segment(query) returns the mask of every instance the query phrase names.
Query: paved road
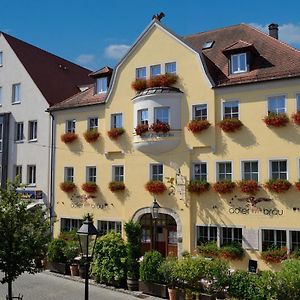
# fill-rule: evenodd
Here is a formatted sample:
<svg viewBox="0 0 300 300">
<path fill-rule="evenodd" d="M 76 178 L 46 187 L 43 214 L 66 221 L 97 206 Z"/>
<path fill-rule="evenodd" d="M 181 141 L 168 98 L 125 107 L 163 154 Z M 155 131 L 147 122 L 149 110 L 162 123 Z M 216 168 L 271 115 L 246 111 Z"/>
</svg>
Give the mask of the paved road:
<svg viewBox="0 0 300 300">
<path fill-rule="evenodd" d="M 16 296 L 19 293 L 24 295 L 23 299 L 26 300 L 84 300 L 84 284 L 80 282 L 77 282 L 62 278 L 56 277 L 46 272 L 35 274 L 36 275 L 24 274 L 15 281 L 13 285 L 13 291 Z M 90 286 L 89 300 L 138 300 L 139 298 L 129 295 L 95 286 Z M 0 299 L 4 300 L 7 293 L 7 286 L 0 284 Z M 147 300 L 154 299 L 154 297 L 146 297 Z M 0 272 L 0 280 L 3 276 Z"/>
</svg>

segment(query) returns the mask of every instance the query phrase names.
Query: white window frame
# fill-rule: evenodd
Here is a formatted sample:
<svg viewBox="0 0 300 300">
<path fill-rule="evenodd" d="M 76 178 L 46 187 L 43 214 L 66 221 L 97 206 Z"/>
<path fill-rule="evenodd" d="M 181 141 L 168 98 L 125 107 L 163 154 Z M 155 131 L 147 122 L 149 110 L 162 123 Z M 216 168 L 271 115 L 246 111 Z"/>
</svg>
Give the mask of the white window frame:
<svg viewBox="0 0 300 300">
<path fill-rule="evenodd" d="M 200 103 L 198 104 L 192 105 L 191 114 L 191 118 L 192 116 L 191 120 L 208 120 L 208 107 L 207 103 Z M 196 118 L 195 113 L 197 107 L 199 107 L 200 106 L 206 106 L 206 117 L 202 117 L 204 116 L 202 114 L 200 118 Z"/>
<path fill-rule="evenodd" d="M 264 230 L 268 230 L 273 231 L 274 235 L 274 240 L 275 246 L 277 241 L 277 236 L 276 231 L 282 231 L 286 232 L 286 245 L 283 247 L 287 247 L 289 251 L 290 248 L 289 233 L 291 231 L 285 228 L 274 228 L 262 227 L 264 228 L 260 228 L 260 242 L 259 240 L 260 246 L 260 250 L 263 251 L 263 238 L 264 234 L 263 232 Z"/>
<path fill-rule="evenodd" d="M 270 113 L 277 113 L 275 114 L 282 113 L 287 113 L 287 95 L 285 94 L 275 94 L 277 95 L 273 95 L 267 96 L 267 107 L 266 107 L 268 115 Z M 269 102 L 273 100 L 279 100 L 280 97 L 284 97 L 284 111 L 280 112 L 278 112 L 279 110 L 277 107 L 276 111 L 269 111 Z"/>
<path fill-rule="evenodd" d="M 268 177 L 271 181 L 272 177 L 272 162 L 275 162 L 286 161 L 286 180 L 289 180 L 289 168 L 288 159 L 286 158 L 271 158 L 273 159 L 269 159 L 268 166 Z M 284 172 L 279 171 L 279 174 Z"/>
<path fill-rule="evenodd" d="M 233 166 L 233 161 L 217 161 L 216 164 L 216 173 L 215 171 L 216 177 L 216 181 L 224 180 L 228 180 L 229 179 L 220 179 L 219 174 L 219 164 L 224 163 L 230 163 L 231 165 L 231 178 L 230 180 L 233 181 L 234 176 L 233 178 L 234 173 L 233 170 L 234 164 Z"/>
<path fill-rule="evenodd" d="M 75 133 L 76 131 L 76 119 L 71 119 L 73 120 L 66 120 L 65 127 L 65 132 L 68 133 Z"/>
<path fill-rule="evenodd" d="M 162 71 L 161 64 L 157 64 L 155 65 L 151 65 L 150 68 L 150 78 L 153 78 L 158 76 L 162 74 Z M 154 75 L 153 72 L 153 71 L 156 67 L 158 68 L 159 66 L 159 74 Z"/>
<path fill-rule="evenodd" d="M 231 243 L 237 242 L 234 239 L 234 230 L 236 229 L 241 230 L 241 246 L 243 243 L 243 227 L 231 225 L 227 225 L 229 226 L 220 226 L 220 245 L 221 247 L 224 246 L 223 230 L 225 229 L 228 230 L 226 229 L 231 229 L 232 233 L 231 232 L 232 236 Z M 227 243 L 226 245 L 228 245 Z"/>
<path fill-rule="evenodd" d="M 296 95 L 296 110 L 295 108 L 296 112 L 300 112 L 300 95 L 298 92 Z"/>
<path fill-rule="evenodd" d="M 258 164 L 258 170 L 257 175 L 258 179 L 257 182 L 261 181 L 260 180 L 260 161 L 257 159 L 244 159 L 240 161 L 240 178 L 243 180 L 245 180 L 244 173 L 244 163 L 248 163 L 257 162 Z"/>
<path fill-rule="evenodd" d="M 36 170 L 36 165 L 28 165 L 27 168 L 27 182 L 28 186 L 36 186 L 36 180 L 37 176 L 35 175 L 37 175 Z"/>
<path fill-rule="evenodd" d="M 125 176 L 125 170 L 124 165 L 113 165 L 112 168 L 112 181 L 120 182 L 124 182 Z M 118 168 L 122 168 L 123 169 L 123 173 L 122 175 L 118 172 L 117 171 Z M 120 174 L 117 174 L 118 173 Z"/>
<path fill-rule="evenodd" d="M 159 122 L 163 122 L 169 124 L 170 124 L 170 107 L 166 106 L 162 106 L 160 107 L 154 107 L 154 123 L 157 123 L 157 117 L 156 119 L 157 113 L 157 111 L 161 109 L 167 109 L 168 111 L 168 122 L 162 121 Z"/>
<path fill-rule="evenodd" d="M 148 108 L 143 108 L 145 109 L 139 109 L 137 112 L 137 116 L 138 124 L 148 124 L 149 122 L 149 112 Z M 147 111 L 147 119 L 142 120 L 142 113 L 143 111 Z"/>
<path fill-rule="evenodd" d="M 135 78 L 138 79 L 146 79 L 147 77 L 147 71 L 146 67 L 139 67 L 135 69 Z M 143 76 L 139 76 L 139 72 L 143 70 L 145 70 L 145 75 Z"/>
<path fill-rule="evenodd" d="M 83 220 L 82 219 L 68 218 L 62 217 L 60 220 L 60 232 L 69 232 L 75 230 L 77 231 L 81 226 L 83 222 Z M 63 221 L 65 221 L 65 220 L 70 222 L 69 230 L 62 230 Z M 74 224 L 77 223 L 76 225 Z"/>
<path fill-rule="evenodd" d="M 23 142 L 24 140 L 24 122 L 15 122 L 15 142 Z M 19 140 L 19 136 L 20 134 L 22 138 L 20 139 Z M 21 131 L 20 133 L 20 129 L 22 129 Z"/>
<path fill-rule="evenodd" d="M 122 221 L 118 220 L 97 220 L 97 228 L 100 236 L 104 235 L 112 231 L 114 231 L 116 233 L 120 233 L 122 236 Z M 106 223 L 106 229 L 105 233 L 103 233 L 100 231 L 101 225 L 100 227 L 101 222 Z M 114 229 L 109 231 L 109 223 L 114 223 Z M 118 227 L 121 230 L 119 231 L 118 232 Z"/>
<path fill-rule="evenodd" d="M 194 178 L 196 177 L 195 171 L 195 167 L 196 165 L 200 165 L 205 164 L 206 168 L 206 174 L 205 172 L 206 179 L 203 181 L 208 181 L 208 165 L 206 161 L 196 161 L 192 163 L 192 179 L 195 180 L 200 180 Z M 201 172 L 201 166 L 200 168 L 200 177 L 204 175 Z M 202 180 L 204 179 L 200 179 L 201 181 Z"/>
<path fill-rule="evenodd" d="M 221 106 L 222 120 L 226 119 L 225 118 L 225 104 L 236 102 L 238 103 L 238 118 L 236 118 L 240 120 L 240 100 L 238 99 L 231 99 L 229 100 L 224 100 L 221 102 Z M 230 119 L 232 119 L 232 115 L 237 113 L 232 113 L 232 110 L 230 114 Z"/>
<path fill-rule="evenodd" d="M 247 53 L 245 52 L 241 53 L 233 54 L 230 56 L 230 68 L 231 74 L 238 74 L 248 72 L 248 60 Z M 235 72 L 233 69 L 233 58 L 236 57 L 238 58 L 238 68 Z M 245 70 L 241 69 L 241 57 L 245 57 Z"/>
<path fill-rule="evenodd" d="M 0 67 L 4 66 L 3 65 L 3 51 L 0 51 Z"/>
<path fill-rule="evenodd" d="M 17 104 L 21 103 L 21 83 L 16 83 L 12 84 L 12 104 Z"/>
<path fill-rule="evenodd" d="M 97 94 L 106 93 L 108 89 L 108 78 L 106 77 L 100 77 L 102 78 L 97 78 L 96 83 L 96 92 Z"/>
<path fill-rule="evenodd" d="M 28 121 L 28 139 L 30 142 L 35 141 L 37 141 L 38 124 L 37 120 L 30 120 L 32 121 Z"/>
<path fill-rule="evenodd" d="M 150 180 L 160 181 L 163 182 L 164 178 L 164 165 L 160 163 L 151 163 L 150 166 Z M 162 173 L 160 173 L 154 174 L 153 169 L 154 166 L 162 166 Z M 157 178 L 155 179 L 154 180 L 154 175 Z"/>
<path fill-rule="evenodd" d="M 96 183 L 97 179 L 97 170 L 96 166 L 87 166 L 86 169 L 86 182 L 92 182 Z M 91 173 L 92 172 L 94 173 Z"/>
<path fill-rule="evenodd" d="M 68 167 L 64 167 L 64 182 L 72 182 L 73 184 L 74 180 L 74 167 L 66 166 Z"/>
<path fill-rule="evenodd" d="M 98 130 L 98 124 L 99 122 L 98 117 L 91 117 L 89 118 L 88 119 L 88 123 L 87 121 L 88 125 L 87 123 L 88 127 L 87 125 L 88 130 Z M 94 124 L 91 124 L 93 120 Z"/>
<path fill-rule="evenodd" d="M 176 74 L 177 70 L 177 66 L 176 61 L 171 62 L 165 63 L 165 74 Z M 169 66 L 173 66 L 171 65 L 175 65 L 175 71 L 167 72 L 168 65 Z"/>
<path fill-rule="evenodd" d="M 22 173 L 23 169 L 22 171 L 22 165 L 15 165 L 14 168 L 14 177 L 17 177 L 15 176 L 20 175 L 19 178 L 21 184 L 23 182 L 22 179 L 23 174 Z"/>
<path fill-rule="evenodd" d="M 195 234 L 196 232 L 195 242 L 195 246 L 198 246 L 198 239 L 199 237 L 198 232 L 198 228 L 202 227 L 206 227 L 208 230 L 208 242 L 215 241 L 218 246 L 219 234 L 219 226 L 215 225 L 211 225 L 197 224 L 196 227 Z M 210 232 L 210 228 L 216 228 L 217 233 L 216 236 L 216 240 L 212 239 L 211 238 Z"/>
<path fill-rule="evenodd" d="M 112 114 L 111 115 L 111 129 L 115 128 L 122 128 L 123 126 L 123 113 L 114 113 Z M 117 125 L 116 119 L 118 116 L 121 117 L 121 126 L 117 127 L 116 127 Z"/>
</svg>

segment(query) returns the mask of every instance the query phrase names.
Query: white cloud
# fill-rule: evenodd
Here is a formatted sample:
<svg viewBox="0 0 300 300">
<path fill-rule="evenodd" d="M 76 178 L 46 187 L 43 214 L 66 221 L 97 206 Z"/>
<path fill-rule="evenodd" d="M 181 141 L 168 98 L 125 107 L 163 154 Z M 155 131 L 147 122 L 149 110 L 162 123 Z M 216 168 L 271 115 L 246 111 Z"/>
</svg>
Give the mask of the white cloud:
<svg viewBox="0 0 300 300">
<path fill-rule="evenodd" d="M 82 54 L 78 56 L 75 60 L 77 64 L 85 65 L 90 64 L 94 62 L 96 58 L 95 55 L 89 54 Z"/>
<path fill-rule="evenodd" d="M 105 48 L 105 55 L 107 58 L 119 60 L 120 59 L 126 54 L 130 47 L 130 46 L 122 44 L 120 45 L 109 45 L 109 46 Z"/>
</svg>

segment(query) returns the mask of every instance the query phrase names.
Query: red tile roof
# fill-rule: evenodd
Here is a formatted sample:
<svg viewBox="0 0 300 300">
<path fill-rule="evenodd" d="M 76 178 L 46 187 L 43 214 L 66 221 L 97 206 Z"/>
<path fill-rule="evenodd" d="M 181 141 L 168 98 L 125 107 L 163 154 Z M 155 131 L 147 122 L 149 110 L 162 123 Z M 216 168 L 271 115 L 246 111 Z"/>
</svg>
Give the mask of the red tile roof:
<svg viewBox="0 0 300 300">
<path fill-rule="evenodd" d="M 49 104 L 51 106 L 79 92 L 78 86 L 92 83 L 93 79 L 88 76 L 91 71 L 43 50 L 2 32 L 1 32 L 5 38 L 25 68 Z"/>
</svg>

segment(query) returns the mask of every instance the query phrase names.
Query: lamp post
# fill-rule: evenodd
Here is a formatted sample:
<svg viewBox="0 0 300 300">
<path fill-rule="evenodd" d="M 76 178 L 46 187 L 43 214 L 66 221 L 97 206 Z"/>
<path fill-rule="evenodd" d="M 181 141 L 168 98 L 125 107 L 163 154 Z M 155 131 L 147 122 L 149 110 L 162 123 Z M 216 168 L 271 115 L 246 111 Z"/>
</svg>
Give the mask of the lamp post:
<svg viewBox="0 0 300 300">
<path fill-rule="evenodd" d="M 92 239 L 93 235 L 95 237 L 94 242 L 92 249 L 91 259 L 93 256 L 94 248 L 96 243 L 97 235 L 98 237 L 98 232 L 93 223 L 91 216 L 88 214 L 87 218 L 77 232 L 78 237 L 80 245 L 81 251 L 83 258 L 85 255 L 85 300 L 88 300 L 89 296 L 88 288 L 89 266 L 89 243 Z"/>
<path fill-rule="evenodd" d="M 159 216 L 159 212 L 160 206 L 157 202 L 155 197 L 154 200 L 151 207 L 150 207 L 152 218 L 154 221 L 154 229 L 153 240 L 153 244 L 154 250 L 157 250 L 157 220 Z"/>
</svg>

